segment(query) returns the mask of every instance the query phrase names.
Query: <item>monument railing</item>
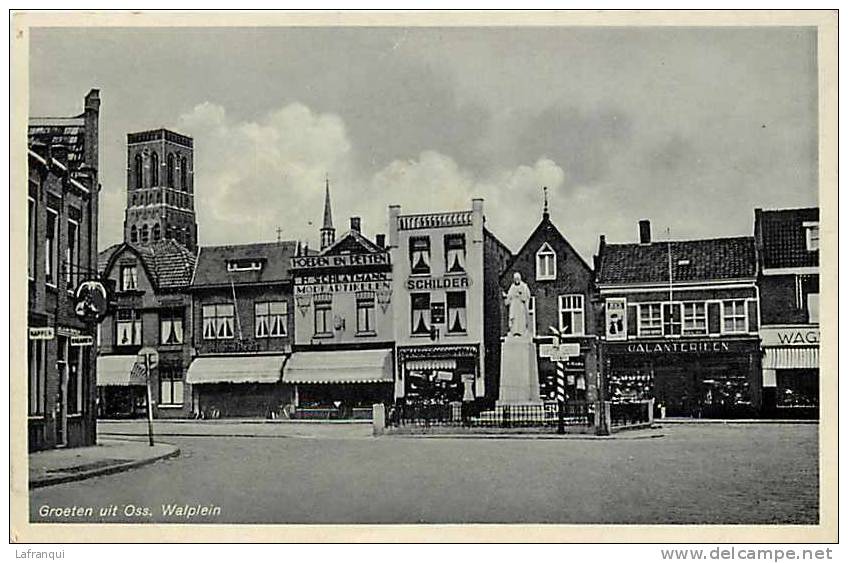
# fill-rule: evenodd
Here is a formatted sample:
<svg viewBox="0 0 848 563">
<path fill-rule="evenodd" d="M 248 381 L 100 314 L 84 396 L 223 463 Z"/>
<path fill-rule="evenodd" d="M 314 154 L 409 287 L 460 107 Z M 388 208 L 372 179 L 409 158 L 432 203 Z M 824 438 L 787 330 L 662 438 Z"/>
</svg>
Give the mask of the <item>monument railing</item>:
<svg viewBox="0 0 848 563">
<path fill-rule="evenodd" d="M 547 429 L 555 433 L 559 425 L 558 403 L 546 403 L 539 405 L 503 405 L 482 411 L 472 403 L 426 404 L 407 403 L 395 405 L 389 408 L 387 416 L 387 425 L 396 427 L 409 426 L 417 426 L 428 427 L 432 426 L 484 428 L 534 428 Z M 570 427 L 588 427 L 594 425 L 594 406 L 586 402 L 568 402 L 563 407 L 563 425 Z"/>
</svg>

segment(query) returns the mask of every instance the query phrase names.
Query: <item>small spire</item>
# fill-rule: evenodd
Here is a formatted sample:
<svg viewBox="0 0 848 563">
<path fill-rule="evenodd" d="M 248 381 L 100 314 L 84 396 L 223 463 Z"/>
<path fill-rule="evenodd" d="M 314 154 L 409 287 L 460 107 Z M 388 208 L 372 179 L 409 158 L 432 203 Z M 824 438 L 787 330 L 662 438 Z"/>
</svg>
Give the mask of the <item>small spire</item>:
<svg viewBox="0 0 848 563">
<path fill-rule="evenodd" d="M 548 189 L 547 186 L 544 186 L 543 189 L 544 198 L 543 211 L 543 218 L 548 220 L 549 216 L 548 193 Z"/>
<path fill-rule="evenodd" d="M 279 244 L 282 240 L 282 228 L 278 226 L 276 230 L 277 240 L 277 241 Z"/>
<path fill-rule="evenodd" d="M 323 221 L 323 229 L 333 229 L 331 206 L 329 187 L 329 180 L 328 175 L 325 178 L 325 199 Z"/>
</svg>

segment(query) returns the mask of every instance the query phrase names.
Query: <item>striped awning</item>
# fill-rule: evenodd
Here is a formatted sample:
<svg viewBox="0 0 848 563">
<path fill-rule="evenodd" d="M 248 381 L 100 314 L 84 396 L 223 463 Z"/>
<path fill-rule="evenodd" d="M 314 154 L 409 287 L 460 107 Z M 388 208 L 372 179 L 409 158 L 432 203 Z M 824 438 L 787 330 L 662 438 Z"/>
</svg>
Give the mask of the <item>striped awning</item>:
<svg viewBox="0 0 848 563">
<path fill-rule="evenodd" d="M 283 379 L 285 383 L 310 384 L 378 383 L 393 383 L 391 350 L 338 350 L 325 352 L 295 352 L 285 367 Z"/>
<path fill-rule="evenodd" d="M 427 359 L 425 360 L 410 360 L 405 362 L 405 366 L 406 370 L 424 371 L 429 370 L 455 370 L 457 366 L 457 363 L 455 359 Z"/>
<path fill-rule="evenodd" d="M 137 363 L 137 355 L 112 355 L 110 356 L 98 356 L 97 361 L 97 386 L 144 386 L 147 384 L 146 377 L 146 368 L 141 364 Z"/>
<path fill-rule="evenodd" d="M 189 367 L 186 376 L 186 382 L 190 384 L 231 383 L 278 383 L 281 378 L 283 365 L 286 359 L 286 355 L 265 355 L 261 356 L 245 355 L 202 357 L 194 359 Z"/>
<path fill-rule="evenodd" d="M 763 369 L 817 369 L 819 366 L 819 347 L 764 347 Z"/>
</svg>

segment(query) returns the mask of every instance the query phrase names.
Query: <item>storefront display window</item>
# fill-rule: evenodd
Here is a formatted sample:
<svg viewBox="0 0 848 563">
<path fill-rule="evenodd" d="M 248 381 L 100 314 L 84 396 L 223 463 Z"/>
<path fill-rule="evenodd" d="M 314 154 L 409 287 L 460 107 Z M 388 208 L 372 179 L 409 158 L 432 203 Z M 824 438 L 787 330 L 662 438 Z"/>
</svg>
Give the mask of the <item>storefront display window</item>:
<svg viewBox="0 0 848 563">
<path fill-rule="evenodd" d="M 776 401 L 778 407 L 803 407 L 818 406 L 819 400 L 819 374 L 817 369 L 781 369 L 776 372 L 777 394 Z"/>
</svg>

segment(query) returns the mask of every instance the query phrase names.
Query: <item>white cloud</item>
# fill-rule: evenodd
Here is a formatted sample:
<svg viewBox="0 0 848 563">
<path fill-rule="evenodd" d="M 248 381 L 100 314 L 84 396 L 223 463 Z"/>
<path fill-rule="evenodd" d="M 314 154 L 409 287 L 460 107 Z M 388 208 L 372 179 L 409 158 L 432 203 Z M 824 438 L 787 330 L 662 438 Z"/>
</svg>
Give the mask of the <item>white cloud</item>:
<svg viewBox="0 0 848 563">
<path fill-rule="evenodd" d="M 452 157 L 429 149 L 411 158 L 395 160 L 375 172 L 355 170 L 351 144 L 342 118 L 332 114 L 320 114 L 297 102 L 268 114 L 256 122 L 231 120 L 224 107 L 206 102 L 179 118 L 178 129 L 195 138 L 195 188 L 201 244 L 233 244 L 275 239 L 277 226 L 283 229 L 283 238 L 307 240 L 316 245 L 323 207 L 324 177 L 329 172 L 335 224 L 338 235 L 348 229 L 348 216 L 361 216 L 366 235 L 386 231 L 387 205 L 400 204 L 405 213 L 469 208 L 472 197 L 483 197 L 488 226 L 509 246 L 516 250 L 541 217 L 542 186 L 548 186 L 552 198 L 564 191 L 567 173 L 551 159 L 544 157 L 531 164 L 476 172 L 460 166 Z"/>
<path fill-rule="evenodd" d="M 294 103 L 268 114 L 258 121 L 235 122 L 228 117 L 223 107 L 206 102 L 179 118 L 178 129 L 195 138 L 195 189 L 201 244 L 239 243 L 274 239 L 277 226 L 282 228 L 284 238 L 300 238 L 312 230 L 309 222 L 319 221 L 325 174 L 341 177 L 349 172 L 350 143 L 342 120 L 333 114 L 317 114 L 302 104 Z"/>
</svg>

